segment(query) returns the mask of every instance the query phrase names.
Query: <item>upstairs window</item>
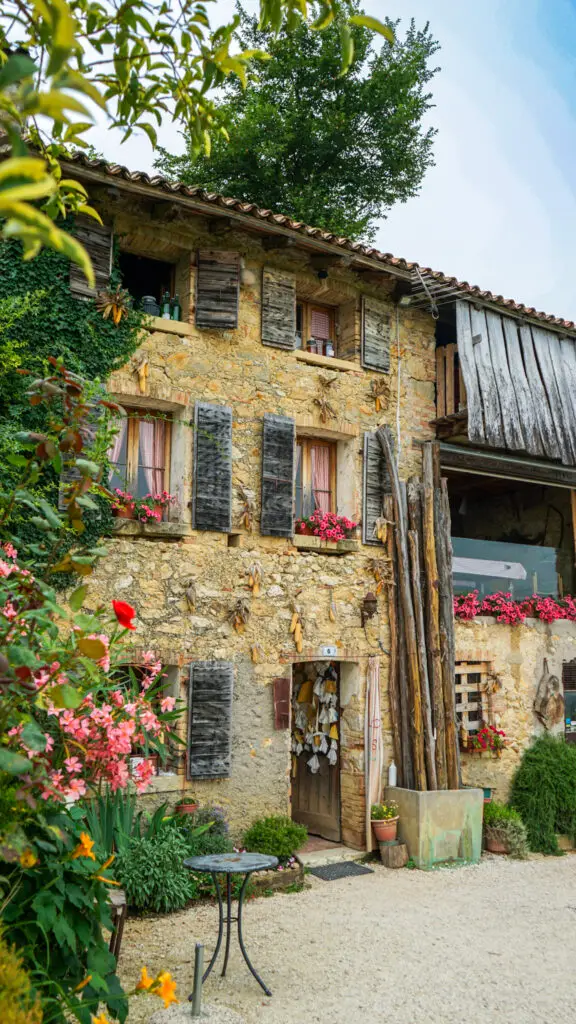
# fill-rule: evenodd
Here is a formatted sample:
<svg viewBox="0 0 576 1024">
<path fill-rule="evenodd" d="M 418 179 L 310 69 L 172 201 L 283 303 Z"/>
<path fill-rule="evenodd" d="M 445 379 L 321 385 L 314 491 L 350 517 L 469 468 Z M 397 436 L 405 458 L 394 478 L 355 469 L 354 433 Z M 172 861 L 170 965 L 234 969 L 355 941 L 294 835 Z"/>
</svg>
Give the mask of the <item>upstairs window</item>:
<svg viewBox="0 0 576 1024">
<path fill-rule="evenodd" d="M 295 496 L 295 514 L 298 519 L 308 517 L 317 509 L 323 512 L 336 512 L 336 481 L 337 447 L 335 442 L 304 438 L 297 440 L 296 453 Z"/>
<path fill-rule="evenodd" d="M 296 347 L 312 353 L 331 357 L 335 356 L 335 312 L 333 307 L 315 305 L 307 302 L 297 302 L 296 311 Z"/>
<path fill-rule="evenodd" d="M 120 421 L 120 428 L 109 454 L 112 469 L 109 486 L 111 490 L 118 488 L 129 492 L 138 497 L 143 497 L 150 493 L 156 494 L 169 489 L 171 433 L 172 425 L 170 417 L 162 413 L 144 413 L 140 410 L 133 410 Z"/>
</svg>

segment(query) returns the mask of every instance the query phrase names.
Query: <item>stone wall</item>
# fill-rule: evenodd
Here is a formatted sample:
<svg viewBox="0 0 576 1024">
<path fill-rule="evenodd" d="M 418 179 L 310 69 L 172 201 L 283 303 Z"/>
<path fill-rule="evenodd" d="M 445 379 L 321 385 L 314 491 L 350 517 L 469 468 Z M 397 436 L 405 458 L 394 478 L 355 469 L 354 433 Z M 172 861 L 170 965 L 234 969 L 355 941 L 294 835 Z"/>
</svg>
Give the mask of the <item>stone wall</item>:
<svg viewBox="0 0 576 1024">
<path fill-rule="evenodd" d="M 522 752 L 544 728 L 532 710 L 538 684 L 543 672 L 543 660 L 547 659 L 549 671 L 562 680 L 562 663 L 576 659 L 576 624 L 565 620 L 558 620 L 550 624 L 534 619 L 527 619 L 523 625 L 509 625 L 498 622 L 494 617 L 480 617 L 470 621 L 456 620 L 456 660 L 463 662 L 488 661 L 501 683 L 501 688 L 493 697 L 494 723 L 506 733 L 507 747 L 499 758 L 485 753 L 481 755 L 462 753 L 462 771 L 464 784 L 494 788 L 497 800 L 507 800 L 511 779 L 520 760 Z M 562 720 L 553 731 L 562 735 L 564 726 Z"/>
<path fill-rule="evenodd" d="M 128 249 L 177 258 L 181 292 L 186 293 L 187 324 L 155 321 L 130 364 L 111 375 L 110 390 L 124 404 L 164 410 L 174 418 L 170 489 L 179 495 L 179 508 L 170 522 L 143 530 L 131 523 L 108 544 L 110 555 L 100 563 L 90 587 L 90 602 L 122 598 L 136 605 L 139 651 L 155 649 L 166 665 L 179 666 L 183 697 L 186 693 L 187 665 L 194 659 L 226 659 L 236 664 L 232 735 L 232 771 L 226 780 L 186 783 L 184 776 L 155 779 L 153 800 L 174 799 L 183 791 L 225 805 L 236 831 L 264 812 L 289 812 L 289 733 L 274 731 L 271 681 L 290 672 L 291 662 L 318 659 L 321 645 L 336 644 L 347 695 L 342 728 L 342 788 L 344 839 L 359 844 L 364 832 L 364 696 L 367 656 L 387 649 L 387 620 L 382 599 L 379 617 L 362 628 L 359 610 L 365 594 L 376 587 L 368 563 L 380 550 L 357 543 L 343 556 L 298 547 L 288 539 L 259 536 L 259 517 L 262 416 L 267 412 L 294 416 L 299 433 L 335 438 L 339 443 L 339 512 L 361 519 L 362 435 L 386 421 L 396 428 L 399 389 L 400 465 L 402 477 L 420 470 L 419 442 L 433 437 L 435 360 L 433 320 L 425 314 L 390 304 L 392 330 L 391 369 L 384 411 L 377 413 L 369 382 L 383 375 L 362 370 L 358 356 L 346 362 L 266 347 L 260 342 L 261 282 L 263 265 L 287 269 L 296 273 L 299 296 L 347 307 L 346 328 L 356 332 L 359 348 L 359 299 L 361 291 L 386 299 L 393 281 L 383 273 L 381 286 L 369 283 L 349 269 L 330 269 L 328 281 L 320 282 L 300 247 L 268 253 L 254 236 L 234 230 L 216 239 L 201 216 L 168 225 L 146 221 L 145 212 L 125 203 L 114 211 L 114 230 Z M 189 509 L 193 467 L 193 408 L 197 399 L 231 406 L 233 415 L 233 455 L 234 529 L 231 535 L 193 531 Z M 243 265 L 238 330 L 228 332 L 200 331 L 194 327 L 194 253 L 199 247 L 240 251 Z M 319 373 L 335 374 L 330 401 L 338 415 L 323 425 L 314 398 L 319 394 Z M 300 604 L 305 622 L 304 651 L 297 656 L 289 629 L 293 599 Z M 236 489 L 241 483 L 253 498 L 254 524 L 252 533 L 239 526 L 241 506 Z M 251 614 L 244 633 L 236 633 L 228 617 L 238 598 L 248 599 Z M 248 587 L 249 568 L 256 560 L 262 568 L 262 596 L 253 598 Z M 135 369 L 145 355 L 150 363 L 145 393 L 141 393 Z M 387 657 L 381 654 L 382 701 L 387 722 Z M 197 593 L 192 611 L 185 594 L 192 582 Z M 251 659 L 251 648 L 258 643 L 264 654 L 256 664 Z M 328 616 L 332 596 L 338 612 L 335 623 Z M 189 254 L 189 276 L 183 272 Z"/>
</svg>

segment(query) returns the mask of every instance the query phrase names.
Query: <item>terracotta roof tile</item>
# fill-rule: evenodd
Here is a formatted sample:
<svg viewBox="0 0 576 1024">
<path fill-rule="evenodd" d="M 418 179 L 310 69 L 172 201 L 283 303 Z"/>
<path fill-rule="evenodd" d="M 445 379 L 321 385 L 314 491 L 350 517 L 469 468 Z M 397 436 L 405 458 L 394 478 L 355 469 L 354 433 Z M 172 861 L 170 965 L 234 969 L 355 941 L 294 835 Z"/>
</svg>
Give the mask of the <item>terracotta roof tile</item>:
<svg viewBox="0 0 576 1024">
<path fill-rule="evenodd" d="M 172 182 L 159 175 L 151 176 L 145 172 L 131 171 L 124 166 L 97 159 L 89 159 L 84 153 L 76 152 L 70 155 L 71 162 L 94 171 L 99 171 L 108 176 L 149 186 L 170 194 L 176 194 L 191 198 L 286 228 L 299 234 L 333 245 L 374 261 L 408 271 L 417 271 L 429 282 L 449 288 L 466 296 L 503 307 L 518 315 L 538 320 L 568 331 L 576 330 L 576 323 L 537 310 L 456 278 L 395 256 L 316 227 L 309 226 L 286 215 L 258 207 L 254 204 L 206 190 L 200 186 L 189 186 L 179 182 Z"/>
</svg>

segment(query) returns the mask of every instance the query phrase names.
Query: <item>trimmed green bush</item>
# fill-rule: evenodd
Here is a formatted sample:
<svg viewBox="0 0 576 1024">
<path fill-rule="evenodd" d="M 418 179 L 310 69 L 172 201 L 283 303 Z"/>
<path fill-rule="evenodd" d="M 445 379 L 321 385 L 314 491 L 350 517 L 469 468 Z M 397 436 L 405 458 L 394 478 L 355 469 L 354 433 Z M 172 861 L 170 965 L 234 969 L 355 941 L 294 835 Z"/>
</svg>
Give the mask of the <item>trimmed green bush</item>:
<svg viewBox="0 0 576 1024">
<path fill-rule="evenodd" d="M 509 804 L 519 812 L 526 827 L 530 849 L 534 851 L 559 855 L 556 833 L 562 833 L 576 839 L 576 745 L 567 744 L 564 739 L 557 739 L 544 734 L 525 752 L 513 780 Z"/>
<path fill-rule="evenodd" d="M 162 913 L 178 910 L 185 906 L 188 901 L 199 896 L 198 883 L 183 865 L 184 859 L 191 855 L 187 839 L 174 829 L 165 828 L 151 838 L 140 838 L 132 839 L 127 849 L 117 859 L 115 865 L 117 878 L 126 892 L 128 904 L 140 910 Z"/>
<path fill-rule="evenodd" d="M 507 844 L 511 856 L 521 859 L 526 857 L 529 849 L 526 828 L 518 811 L 507 805 L 494 801 L 485 805 L 483 821 L 485 836 L 494 838 Z"/>
<path fill-rule="evenodd" d="M 270 816 L 254 822 L 244 835 L 243 843 L 247 851 L 256 852 L 278 857 L 280 862 L 284 863 L 301 847 L 307 842 L 308 832 L 305 827 L 294 822 L 286 816 Z"/>
</svg>

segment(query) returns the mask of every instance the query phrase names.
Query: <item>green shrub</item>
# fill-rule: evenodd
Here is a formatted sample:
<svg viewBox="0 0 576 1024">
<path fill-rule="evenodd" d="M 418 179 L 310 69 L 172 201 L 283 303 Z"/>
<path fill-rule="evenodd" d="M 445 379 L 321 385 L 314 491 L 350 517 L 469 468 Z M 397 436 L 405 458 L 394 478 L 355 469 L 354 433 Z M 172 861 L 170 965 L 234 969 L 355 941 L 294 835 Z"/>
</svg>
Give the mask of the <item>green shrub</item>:
<svg viewBox="0 0 576 1024">
<path fill-rule="evenodd" d="M 285 863 L 298 849 L 304 845 L 308 837 L 308 831 L 304 826 L 297 824 L 287 817 L 283 816 L 272 816 L 256 820 L 245 834 L 243 842 L 246 850 L 278 857 L 280 863 Z"/>
<path fill-rule="evenodd" d="M 576 746 L 569 745 L 564 740 L 543 735 L 525 752 L 512 782 L 510 804 L 518 810 L 527 829 L 530 850 L 551 854 L 560 854 L 555 833 L 565 833 L 574 840 L 576 836 Z"/>
<path fill-rule="evenodd" d="M 176 829 L 168 828 L 162 830 L 151 838 L 144 837 L 132 839 L 127 850 L 120 854 L 115 865 L 117 878 L 125 889 L 128 903 L 137 909 L 158 912 L 168 912 L 180 909 L 199 894 L 198 883 L 183 865 L 183 861 L 190 855 L 187 841 Z"/>
<path fill-rule="evenodd" d="M 507 844 L 511 856 L 522 859 L 527 856 L 529 848 L 526 828 L 518 811 L 507 805 L 495 801 L 485 805 L 483 822 L 485 836 L 494 838 Z"/>
</svg>

